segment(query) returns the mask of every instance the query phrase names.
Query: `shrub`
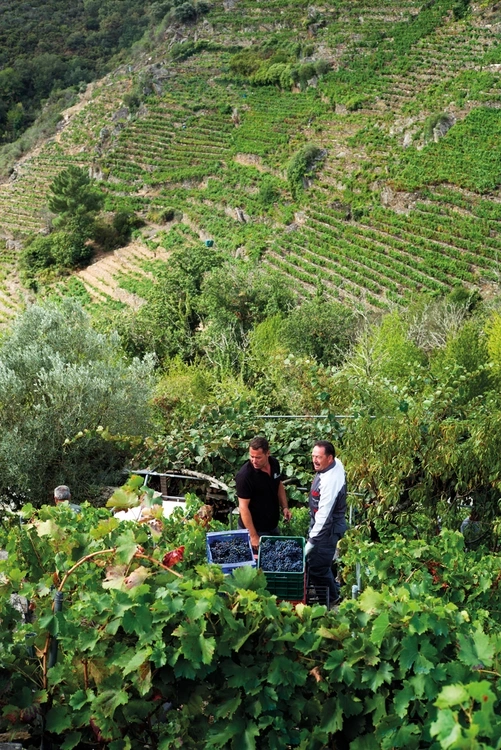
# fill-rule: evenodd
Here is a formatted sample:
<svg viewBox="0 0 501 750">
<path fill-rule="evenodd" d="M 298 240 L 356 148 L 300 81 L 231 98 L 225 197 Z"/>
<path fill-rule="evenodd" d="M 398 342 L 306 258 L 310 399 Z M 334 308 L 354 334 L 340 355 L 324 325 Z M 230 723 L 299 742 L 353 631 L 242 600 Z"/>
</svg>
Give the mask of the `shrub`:
<svg viewBox="0 0 501 750">
<path fill-rule="evenodd" d="M 302 87 L 305 87 L 310 79 L 314 78 L 316 71 L 314 65 L 311 63 L 307 63 L 299 67 L 298 76 Z"/>
<path fill-rule="evenodd" d="M 180 5 L 176 6 L 173 10 L 173 16 L 176 21 L 182 23 L 189 23 L 195 21 L 197 17 L 197 11 L 195 7 L 192 3 L 188 2 L 184 2 Z"/>
<path fill-rule="evenodd" d="M 282 331 L 284 344 L 295 354 L 315 358 L 319 363 L 338 366 L 343 362 L 356 339 L 357 331 L 357 318 L 353 311 L 340 303 L 320 298 L 304 303 L 294 310 L 284 322 Z"/>
<path fill-rule="evenodd" d="M 269 175 L 265 175 L 262 179 L 259 190 L 259 199 L 262 206 L 267 207 L 273 204 L 278 198 L 280 193 L 277 187 L 275 179 Z"/>
<path fill-rule="evenodd" d="M 2 426 L 0 441 L 0 493 L 27 492 L 35 504 L 45 502 L 54 486 L 61 483 L 73 484 L 75 496 L 85 493 L 86 486 L 103 481 L 107 472 L 121 467 L 127 445 L 110 442 L 104 445 L 96 428 L 108 428 L 112 434 L 142 434 L 149 426 L 148 398 L 150 391 L 149 377 L 152 361 L 126 363 L 122 357 L 118 337 L 99 334 L 92 329 L 90 320 L 76 301 L 66 298 L 61 301 L 32 306 L 15 321 L 11 334 L 4 340 L 0 352 L 0 419 Z"/>
<path fill-rule="evenodd" d="M 331 69 L 331 63 L 327 60 L 321 59 L 314 63 L 315 73 L 320 76 L 327 74 Z"/>
<path fill-rule="evenodd" d="M 233 55 L 230 61 L 230 68 L 233 73 L 246 77 L 250 76 L 258 71 L 263 61 L 261 55 L 257 52 L 250 50 L 244 50 Z"/>
<path fill-rule="evenodd" d="M 24 279 L 31 280 L 48 269 L 58 272 L 84 266 L 89 263 L 93 255 L 93 248 L 88 242 L 90 234 L 90 226 L 84 221 L 72 221 L 67 225 L 67 229 L 53 232 L 48 235 L 36 235 L 28 242 L 21 252 L 20 261 L 21 273 Z"/>
<path fill-rule="evenodd" d="M 310 143 L 303 146 L 291 159 L 287 171 L 287 177 L 292 195 L 297 198 L 303 187 L 303 183 L 304 179 L 307 175 L 311 174 L 315 166 L 323 157 L 325 153 L 320 147 Z"/>
</svg>

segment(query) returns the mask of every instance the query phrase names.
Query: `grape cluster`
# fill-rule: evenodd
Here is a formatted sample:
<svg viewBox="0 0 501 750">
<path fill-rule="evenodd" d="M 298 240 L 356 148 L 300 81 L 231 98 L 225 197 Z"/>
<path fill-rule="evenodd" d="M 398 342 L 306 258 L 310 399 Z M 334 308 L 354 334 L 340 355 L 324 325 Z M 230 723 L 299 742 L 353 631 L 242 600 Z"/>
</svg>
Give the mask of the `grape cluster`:
<svg viewBox="0 0 501 750">
<path fill-rule="evenodd" d="M 260 565 L 263 570 L 273 572 L 303 572 L 303 554 L 302 545 L 297 541 L 277 538 L 275 539 L 266 539 L 261 543 L 260 552 Z"/>
<path fill-rule="evenodd" d="M 210 545 L 213 562 L 219 564 L 231 564 L 252 561 L 253 559 L 252 553 L 248 543 L 244 538 L 226 540 L 215 540 Z"/>
</svg>

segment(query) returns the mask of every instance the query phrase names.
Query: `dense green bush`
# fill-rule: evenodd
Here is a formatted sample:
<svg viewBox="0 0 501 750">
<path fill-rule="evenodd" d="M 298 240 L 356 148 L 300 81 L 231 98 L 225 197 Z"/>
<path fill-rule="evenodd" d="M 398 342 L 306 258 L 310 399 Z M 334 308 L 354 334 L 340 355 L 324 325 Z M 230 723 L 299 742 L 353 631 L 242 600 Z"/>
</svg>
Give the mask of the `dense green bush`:
<svg viewBox="0 0 501 750">
<path fill-rule="evenodd" d="M 10 333 L 2 341 L 0 349 L 0 416 L 2 427 L 0 438 L 0 494 L 22 493 L 37 505 L 47 500 L 53 487 L 62 483 L 71 484 L 75 497 L 82 497 L 90 484 L 106 483 L 106 477 L 122 467 L 129 443 L 127 437 L 123 443 L 103 442 L 99 434 L 105 431 L 118 435 L 144 435 L 150 424 L 148 401 L 150 392 L 151 361 L 127 363 L 123 360 L 117 335 L 101 335 L 94 331 L 87 316 L 74 300 L 64 299 L 60 304 L 32 305 L 16 320 Z"/>
<path fill-rule="evenodd" d="M 292 195 L 297 198 L 303 189 L 304 182 L 304 178 L 312 174 L 315 167 L 325 155 L 322 149 L 314 144 L 309 143 L 304 146 L 290 159 L 287 170 L 287 178 Z"/>
<path fill-rule="evenodd" d="M 29 239 L 21 252 L 20 259 L 20 268 L 23 278 L 29 283 L 48 277 L 52 274 L 61 274 L 73 269 L 87 265 L 93 257 L 94 251 L 89 239 L 95 228 L 86 219 L 71 220 L 65 225 L 65 229 L 54 231 L 47 235 L 36 235 Z"/>
<path fill-rule="evenodd" d="M 335 301 L 329 301 L 321 296 L 312 301 L 303 303 L 293 311 L 285 320 L 282 328 L 283 344 L 293 353 L 300 356 L 308 356 L 326 365 L 338 366 L 343 362 L 357 337 L 357 316 L 350 308 Z"/>
</svg>

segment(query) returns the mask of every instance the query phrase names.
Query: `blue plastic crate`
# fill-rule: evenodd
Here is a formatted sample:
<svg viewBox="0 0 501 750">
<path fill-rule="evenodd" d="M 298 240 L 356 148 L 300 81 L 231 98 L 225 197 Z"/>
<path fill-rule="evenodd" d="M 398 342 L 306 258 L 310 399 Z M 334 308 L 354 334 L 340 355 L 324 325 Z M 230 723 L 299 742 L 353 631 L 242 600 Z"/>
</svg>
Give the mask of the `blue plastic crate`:
<svg viewBox="0 0 501 750">
<path fill-rule="evenodd" d="M 234 569 L 249 565 L 256 568 L 256 563 L 251 545 L 249 532 L 245 529 L 238 529 L 238 530 L 219 532 L 207 532 L 206 538 L 207 559 L 209 563 L 220 565 L 223 573 L 231 573 Z M 246 540 L 249 550 L 249 560 L 244 562 L 223 564 L 215 563 L 212 558 L 212 554 L 211 545 L 216 541 L 231 541 L 238 538 Z"/>
</svg>

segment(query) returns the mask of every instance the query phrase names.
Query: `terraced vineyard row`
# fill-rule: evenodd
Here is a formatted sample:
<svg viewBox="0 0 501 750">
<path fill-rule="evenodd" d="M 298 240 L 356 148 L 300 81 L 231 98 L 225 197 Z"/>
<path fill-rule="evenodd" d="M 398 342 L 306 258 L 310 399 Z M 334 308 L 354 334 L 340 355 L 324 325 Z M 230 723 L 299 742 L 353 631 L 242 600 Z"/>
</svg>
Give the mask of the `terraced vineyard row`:
<svg viewBox="0 0 501 750">
<path fill-rule="evenodd" d="M 168 263 L 168 253 L 158 245 L 155 250 L 149 249 L 142 244 L 136 242 L 129 245 L 125 248 L 117 250 L 92 264 L 76 274 L 76 278 L 82 283 L 91 300 L 98 303 L 118 302 L 133 308 L 139 308 L 145 301 L 145 296 L 141 297 L 137 290 L 150 286 L 155 282 L 155 276 L 150 269 L 150 263 Z M 136 291 L 124 286 L 121 281 L 126 278 L 135 280 L 137 285 Z"/>
<path fill-rule="evenodd" d="M 417 113 L 424 108 L 429 107 L 432 100 L 435 107 L 445 106 L 458 97 L 462 79 L 466 81 L 465 71 L 477 69 L 482 65 L 487 51 L 498 43 L 497 35 L 488 29 L 480 29 L 470 26 L 460 34 L 451 26 L 439 28 L 436 33 L 422 40 L 411 50 L 402 65 L 401 71 L 383 71 L 381 79 L 385 85 L 382 90 L 381 98 L 389 108 Z M 488 101 L 497 98 L 499 94 L 485 92 L 478 95 L 478 101 Z"/>
<path fill-rule="evenodd" d="M 78 160 L 69 156 L 55 143 L 48 143 L 38 155 L 26 160 L 19 165 L 13 179 L 0 190 L 0 231 L 6 236 L 24 235 L 32 231 L 37 231 L 44 226 L 44 211 L 46 204 L 49 185 L 57 173 L 69 165 L 77 163 L 83 167 L 88 161 L 85 154 L 81 154 Z"/>
<path fill-rule="evenodd" d="M 134 210 L 158 232 L 166 214 L 189 225 L 191 236 L 173 228 L 173 242 L 199 242 L 210 238 L 229 256 L 258 258 L 278 269 L 300 296 L 311 294 L 320 279 L 330 295 L 375 307 L 407 303 L 417 292 L 439 293 L 458 283 L 494 288 L 499 279 L 497 202 L 451 188 L 424 189 L 419 181 L 426 168 L 432 177 L 424 185 L 453 179 L 435 170 L 447 143 L 457 159 L 463 158 L 453 138 L 420 150 L 425 119 L 450 103 L 458 119 L 455 132 L 477 133 L 465 113 L 482 101 L 494 106 L 501 97 L 501 85 L 496 63 L 496 27 L 479 26 L 477 9 L 468 19 L 455 22 L 449 0 L 429 4 L 358 1 L 348 4 L 335 0 L 315 9 L 305 0 L 257 2 L 253 0 L 218 0 L 196 29 L 197 39 L 226 44 L 226 50 L 216 44 L 182 61 L 170 59 L 164 43 L 144 62 L 146 79 L 154 81 L 157 94 L 147 96 L 135 115 L 122 108 L 125 94 L 137 89 L 141 65 L 123 67 L 88 93 L 86 102 L 72 111 L 58 136 L 18 167 L 17 178 L 0 187 L 0 229 L 6 237 L 21 237 L 44 226 L 47 185 L 68 164 L 87 166 L 102 174 L 107 210 Z M 301 42 L 302 54 L 332 61 L 334 71 L 304 90 L 285 91 L 273 86 L 254 86 L 232 74 L 229 63 L 234 45 L 268 39 L 272 33 L 274 41 Z M 62 286 L 92 305 L 140 305 L 166 258 L 150 255 L 161 241 L 152 237 L 146 258 L 119 252 L 94 264 Z M 324 149 L 324 162 L 299 201 L 293 200 L 286 172 L 291 159 L 306 142 Z M 408 192 L 409 209 L 405 215 L 379 205 L 386 186 Z M 488 188 L 496 181 L 497 151 L 493 147 Z M 467 159 L 462 159 L 464 186 L 470 186 Z M 0 269 L 1 273 L 16 262 L 13 250 Z M 403 149 L 404 132 L 412 135 Z M 490 134 L 497 135 L 496 123 L 491 123 Z M 347 210 L 335 208 L 346 200 Z"/>
<path fill-rule="evenodd" d="M 361 221 L 347 221 L 342 212 L 332 209 L 310 210 L 308 223 L 295 232 L 283 236 L 267 259 L 271 265 L 276 265 L 277 252 L 281 260 L 281 268 L 293 277 L 313 285 L 316 279 L 324 282 L 328 291 L 336 296 L 363 299 L 373 306 L 383 306 L 389 302 L 405 305 L 417 292 L 437 293 L 458 284 L 469 286 L 497 286 L 500 278 L 501 226 L 495 215 L 501 207 L 490 201 L 467 202 L 460 194 L 449 191 L 447 195 L 456 196 L 465 207 L 463 216 L 454 207 L 428 201 L 418 202 L 415 209 L 405 216 L 383 208 L 377 208 Z M 432 195 L 437 202 L 444 193 Z M 481 215 L 487 212 L 493 218 L 486 219 Z"/>
</svg>

